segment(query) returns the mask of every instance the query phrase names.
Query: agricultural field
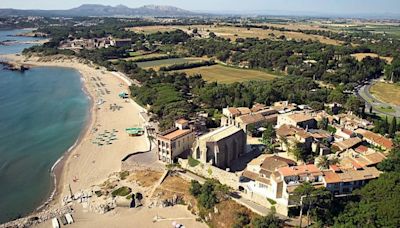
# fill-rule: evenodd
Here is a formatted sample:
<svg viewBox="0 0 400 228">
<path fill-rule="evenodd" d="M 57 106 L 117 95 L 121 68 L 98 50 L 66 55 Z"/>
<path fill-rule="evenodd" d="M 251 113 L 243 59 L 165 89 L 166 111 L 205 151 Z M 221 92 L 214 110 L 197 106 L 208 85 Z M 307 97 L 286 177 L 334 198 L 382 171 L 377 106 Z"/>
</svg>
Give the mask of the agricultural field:
<svg viewBox="0 0 400 228">
<path fill-rule="evenodd" d="M 108 60 L 111 62 L 116 62 L 120 60 L 131 61 L 136 61 L 140 59 L 149 59 L 157 57 L 162 57 L 167 56 L 166 54 L 156 53 L 150 53 L 134 52 L 130 52 L 129 55 L 130 57 Z"/>
<path fill-rule="evenodd" d="M 384 57 L 377 55 L 379 54 L 371 53 L 358 53 L 356 54 L 351 54 L 351 56 L 355 58 L 359 61 L 362 61 L 365 57 L 369 56 L 374 58 L 378 57 L 383 60 L 387 61 L 389 64 L 393 61 L 393 57 Z"/>
<path fill-rule="evenodd" d="M 198 33 L 203 36 L 207 36 L 210 32 L 214 32 L 218 36 L 225 38 L 229 38 L 234 41 L 237 38 L 252 38 L 257 37 L 261 39 L 269 38 L 272 39 L 283 35 L 289 39 L 300 40 L 310 40 L 319 41 L 323 43 L 335 45 L 339 45 L 343 43 L 343 42 L 327 38 L 322 36 L 316 35 L 311 35 L 298 32 L 293 32 L 279 31 L 268 29 L 266 30 L 258 28 L 253 28 L 249 29 L 229 26 L 202 25 L 201 25 L 194 26 L 149 26 L 137 27 L 129 28 L 129 30 L 137 32 L 146 33 L 153 33 L 159 31 L 163 32 L 166 31 L 170 31 L 180 29 L 190 34 L 193 28 L 198 28 Z"/>
<path fill-rule="evenodd" d="M 197 62 L 205 60 L 209 60 L 208 59 L 202 58 L 169 58 L 171 59 L 166 59 L 150 61 L 142 62 L 138 62 L 137 65 L 142 68 L 147 69 L 153 68 L 155 70 L 159 70 L 160 67 L 173 65 L 176 64 L 180 64 L 192 62 Z"/>
<path fill-rule="evenodd" d="M 378 99 L 390 104 L 399 105 L 400 107 L 400 85 L 396 84 L 391 84 L 380 82 L 375 84 L 371 87 L 370 92 Z"/>
<path fill-rule="evenodd" d="M 261 23 L 257 25 L 264 25 L 272 27 L 289 29 L 290 30 L 299 30 L 297 29 L 304 30 L 330 30 L 321 25 L 311 22 L 291 22 L 289 23 Z"/>
<path fill-rule="evenodd" d="M 333 30 L 337 30 L 351 32 L 362 31 L 366 31 L 374 33 L 381 34 L 385 33 L 396 37 L 400 37 L 400 26 L 399 24 L 391 23 L 384 24 L 370 23 L 353 23 L 355 24 L 347 23 L 349 24 L 332 25 L 328 25 L 328 28 Z"/>
<path fill-rule="evenodd" d="M 247 81 L 252 80 L 272 80 L 278 76 L 266 72 L 255 70 L 240 69 L 221 65 L 214 65 L 212 66 L 201 67 L 177 71 L 180 72 L 184 72 L 188 74 L 188 75 L 201 74 L 204 80 L 211 82 L 216 81 L 222 83 L 230 83 Z"/>
</svg>

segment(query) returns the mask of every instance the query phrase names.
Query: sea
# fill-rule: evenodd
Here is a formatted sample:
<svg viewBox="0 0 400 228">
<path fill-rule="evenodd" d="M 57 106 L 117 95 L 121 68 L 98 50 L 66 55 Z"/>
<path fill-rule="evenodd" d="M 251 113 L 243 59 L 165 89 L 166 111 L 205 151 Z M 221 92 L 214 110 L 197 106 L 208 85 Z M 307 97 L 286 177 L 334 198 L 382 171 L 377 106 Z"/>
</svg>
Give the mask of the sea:
<svg viewBox="0 0 400 228">
<path fill-rule="evenodd" d="M 47 67 L 36 67 L 23 72 L 5 70 L 0 65 L 0 224 L 28 214 L 34 211 L 48 199 L 54 190 L 54 177 L 51 171 L 57 162 L 77 141 L 89 118 L 90 100 L 83 89 L 79 72 L 71 68 Z M 8 30 L 0 32 L 0 41 L 9 40 L 25 41 L 37 39 L 36 38 L 14 36 L 27 31 L 23 30 Z M 0 54 L 20 53 L 23 49 L 31 46 L 33 44 L 17 44 L 9 46 L 0 46 Z"/>
</svg>

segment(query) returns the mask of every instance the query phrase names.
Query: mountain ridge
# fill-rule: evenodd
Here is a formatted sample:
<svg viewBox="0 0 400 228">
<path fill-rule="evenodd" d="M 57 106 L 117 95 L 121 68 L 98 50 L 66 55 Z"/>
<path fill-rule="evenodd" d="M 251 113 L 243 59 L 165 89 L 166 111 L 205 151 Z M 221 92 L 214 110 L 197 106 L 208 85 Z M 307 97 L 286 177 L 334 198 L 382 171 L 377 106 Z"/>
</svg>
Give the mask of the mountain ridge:
<svg viewBox="0 0 400 228">
<path fill-rule="evenodd" d="M 126 6 L 121 4 L 114 6 L 98 4 L 82 4 L 80 6 L 65 10 L 40 10 L 30 9 L 26 10 L 7 8 L 0 9 L 0 16 L 111 16 L 150 16 L 163 17 L 186 16 L 196 16 L 200 14 L 172 6 L 164 5 L 146 5 L 136 8 L 130 8 Z"/>
</svg>

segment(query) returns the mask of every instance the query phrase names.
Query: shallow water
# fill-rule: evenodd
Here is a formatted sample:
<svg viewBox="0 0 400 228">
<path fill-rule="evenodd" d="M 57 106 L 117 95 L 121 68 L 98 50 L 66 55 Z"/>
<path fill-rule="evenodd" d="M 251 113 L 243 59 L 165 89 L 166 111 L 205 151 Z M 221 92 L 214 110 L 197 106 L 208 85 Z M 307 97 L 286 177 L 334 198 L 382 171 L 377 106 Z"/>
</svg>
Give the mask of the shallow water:
<svg viewBox="0 0 400 228">
<path fill-rule="evenodd" d="M 79 72 L 70 68 L 40 67 L 31 69 L 23 73 L 0 70 L 0 181 L 1 185 L 0 192 L 0 223 L 4 222 L 33 211 L 49 196 L 53 189 L 53 179 L 50 174 L 51 167 L 75 142 L 79 136 L 89 116 L 88 114 L 90 102 L 83 90 Z M 0 53 L 4 51 L 0 45 Z M 8 46 L 7 51 L 12 50 Z M 14 51 L 19 49 L 15 47 Z"/>
</svg>

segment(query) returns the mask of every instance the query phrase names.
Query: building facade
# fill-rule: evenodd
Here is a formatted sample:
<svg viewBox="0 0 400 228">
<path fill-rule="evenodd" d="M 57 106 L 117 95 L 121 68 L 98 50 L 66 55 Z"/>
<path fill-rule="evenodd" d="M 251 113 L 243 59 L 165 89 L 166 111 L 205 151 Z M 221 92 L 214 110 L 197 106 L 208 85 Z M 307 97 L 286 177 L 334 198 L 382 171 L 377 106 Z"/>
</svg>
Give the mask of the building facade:
<svg viewBox="0 0 400 228">
<path fill-rule="evenodd" d="M 236 159 L 240 156 L 246 153 L 246 136 L 245 132 L 241 129 L 232 125 L 219 128 L 198 138 L 194 144 L 192 152 L 192 157 L 198 160 L 203 163 L 209 163 L 219 168 L 224 169 L 229 168 Z"/>
<path fill-rule="evenodd" d="M 161 161 L 172 164 L 176 161 L 176 158 L 184 152 L 190 150 L 192 146 L 195 139 L 195 133 L 190 129 L 184 129 L 174 128 L 162 133 L 157 135 L 157 151 L 158 159 Z"/>
</svg>

